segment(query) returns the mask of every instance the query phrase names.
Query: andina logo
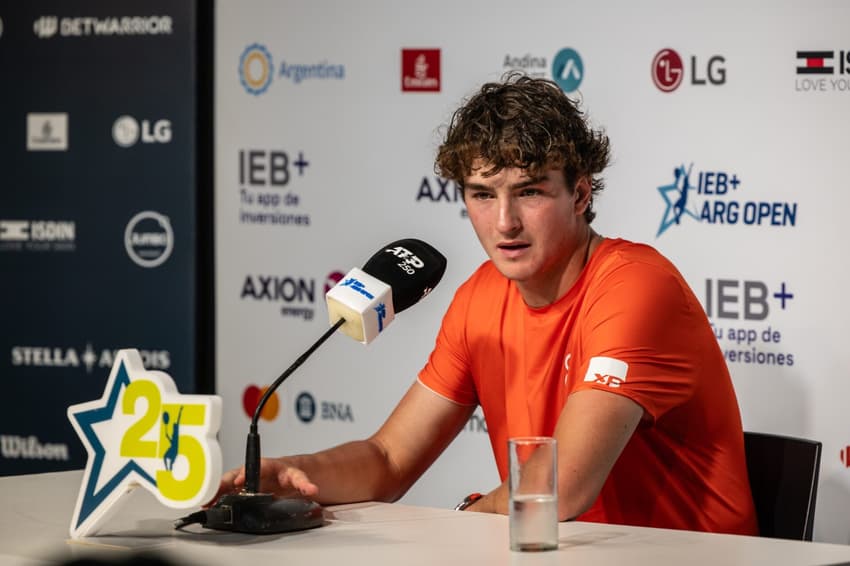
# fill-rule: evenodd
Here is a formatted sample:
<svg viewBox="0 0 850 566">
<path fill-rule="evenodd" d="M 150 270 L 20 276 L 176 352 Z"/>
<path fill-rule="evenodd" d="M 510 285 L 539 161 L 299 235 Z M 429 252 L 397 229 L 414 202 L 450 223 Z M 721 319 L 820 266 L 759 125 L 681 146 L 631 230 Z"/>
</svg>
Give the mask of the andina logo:
<svg viewBox="0 0 850 566">
<path fill-rule="evenodd" d="M 552 75 L 554 80 L 566 94 L 576 91 L 580 86 L 584 76 L 584 69 L 583 62 L 578 52 L 571 48 L 564 48 L 557 53 L 552 63 Z"/>
<path fill-rule="evenodd" d="M 740 200 L 736 198 L 743 185 L 737 173 L 720 170 L 695 171 L 692 163 L 686 167 L 683 163 L 673 169 L 673 179 L 671 183 L 656 187 L 666 205 L 656 237 L 660 236 L 673 226 L 679 226 L 689 218 L 694 221 L 710 224 L 791 227 L 796 225 L 798 206 L 796 202 Z"/>
</svg>

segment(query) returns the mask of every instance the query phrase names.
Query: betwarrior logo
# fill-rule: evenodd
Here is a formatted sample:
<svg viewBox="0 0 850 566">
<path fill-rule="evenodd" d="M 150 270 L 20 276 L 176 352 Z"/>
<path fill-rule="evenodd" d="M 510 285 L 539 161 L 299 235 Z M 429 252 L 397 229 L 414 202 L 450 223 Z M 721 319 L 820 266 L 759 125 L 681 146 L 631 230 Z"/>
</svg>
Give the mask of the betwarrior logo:
<svg viewBox="0 0 850 566">
<path fill-rule="evenodd" d="M 33 22 L 33 32 L 39 39 L 48 39 L 54 37 L 58 32 L 60 37 L 116 36 L 161 35 L 171 35 L 173 31 L 173 21 L 171 17 L 166 15 L 118 17 L 64 17 L 50 16 L 41 16 Z"/>
</svg>

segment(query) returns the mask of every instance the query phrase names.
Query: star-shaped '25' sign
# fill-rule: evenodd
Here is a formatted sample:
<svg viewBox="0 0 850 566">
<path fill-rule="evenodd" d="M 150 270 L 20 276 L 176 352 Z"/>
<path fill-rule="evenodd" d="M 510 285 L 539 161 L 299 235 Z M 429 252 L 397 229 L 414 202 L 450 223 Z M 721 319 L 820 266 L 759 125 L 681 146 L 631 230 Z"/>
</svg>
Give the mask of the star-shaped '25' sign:
<svg viewBox="0 0 850 566">
<path fill-rule="evenodd" d="M 118 352 L 102 397 L 98 400 L 70 406 L 66 414 L 88 452 L 88 459 L 70 527 L 71 538 L 94 535 L 120 498 L 139 486 L 146 488 L 168 507 L 184 509 L 194 507 L 212 499 L 217 490 L 222 470 L 221 450 L 216 437 L 221 423 L 221 398 L 217 396 L 180 394 L 170 376 L 164 372 L 145 370 L 138 349 L 125 349 Z"/>
</svg>

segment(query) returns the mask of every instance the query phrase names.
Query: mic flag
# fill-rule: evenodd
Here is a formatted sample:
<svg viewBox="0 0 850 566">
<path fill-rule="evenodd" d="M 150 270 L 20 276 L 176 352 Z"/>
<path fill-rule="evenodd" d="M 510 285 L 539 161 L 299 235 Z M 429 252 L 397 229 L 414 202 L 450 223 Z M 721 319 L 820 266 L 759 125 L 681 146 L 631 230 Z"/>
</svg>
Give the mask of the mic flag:
<svg viewBox="0 0 850 566">
<path fill-rule="evenodd" d="M 369 343 L 392 322 L 396 314 L 408 308 L 426 296 L 437 284 L 444 274 L 447 262 L 445 257 L 433 247 L 421 240 L 408 238 L 396 241 L 382 248 L 369 259 L 362 269 L 354 268 L 333 288 L 326 295 L 330 322 L 333 326 L 341 317 L 346 322 L 339 328 L 342 332 L 365 344 Z"/>
</svg>

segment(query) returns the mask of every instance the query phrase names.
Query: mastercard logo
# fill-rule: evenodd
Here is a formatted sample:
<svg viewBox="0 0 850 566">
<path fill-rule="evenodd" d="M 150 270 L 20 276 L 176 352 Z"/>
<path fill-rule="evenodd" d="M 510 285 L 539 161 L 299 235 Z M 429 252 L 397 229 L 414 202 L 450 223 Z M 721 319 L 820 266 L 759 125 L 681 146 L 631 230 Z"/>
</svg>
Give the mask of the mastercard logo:
<svg viewBox="0 0 850 566">
<path fill-rule="evenodd" d="M 252 418 L 262 397 L 268 389 L 268 387 L 261 388 L 255 385 L 249 385 L 245 390 L 242 397 L 243 409 L 248 417 Z M 275 419 L 279 413 L 280 404 L 278 395 L 275 391 L 268 399 L 260 414 L 260 418 L 264 420 L 271 421 Z"/>
</svg>

